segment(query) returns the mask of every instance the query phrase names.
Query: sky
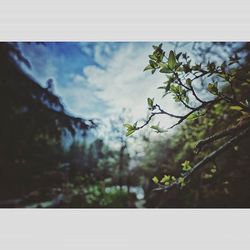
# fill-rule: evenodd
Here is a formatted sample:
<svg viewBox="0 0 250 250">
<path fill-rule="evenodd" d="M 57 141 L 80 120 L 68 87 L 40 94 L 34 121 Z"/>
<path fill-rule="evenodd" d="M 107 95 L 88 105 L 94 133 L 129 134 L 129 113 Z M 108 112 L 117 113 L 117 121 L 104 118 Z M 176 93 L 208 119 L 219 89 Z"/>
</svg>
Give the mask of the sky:
<svg viewBox="0 0 250 250">
<path fill-rule="evenodd" d="M 69 113 L 88 119 L 99 119 L 104 120 L 113 117 L 122 112 L 123 108 L 126 108 L 129 115 L 128 119 L 133 122 L 147 117 L 147 97 L 153 98 L 169 112 L 176 113 L 177 105 L 173 102 L 172 98 L 166 98 L 162 99 L 162 90 L 157 89 L 166 79 L 163 74 L 157 74 L 152 75 L 149 71 L 143 73 L 143 69 L 148 65 L 148 55 L 153 53 L 152 45 L 158 45 L 160 42 L 63 42 L 57 43 L 53 42 L 49 42 L 44 44 L 38 43 L 19 43 L 20 48 L 25 57 L 31 62 L 31 69 L 24 70 L 43 86 L 46 86 L 47 79 L 53 79 L 54 93 L 61 97 L 62 102 Z M 159 117 L 158 119 L 165 128 L 176 122 L 171 118 L 167 117 Z M 174 43 L 163 43 L 163 49 L 169 51 L 174 48 Z M 190 44 L 181 50 L 188 50 Z"/>
</svg>

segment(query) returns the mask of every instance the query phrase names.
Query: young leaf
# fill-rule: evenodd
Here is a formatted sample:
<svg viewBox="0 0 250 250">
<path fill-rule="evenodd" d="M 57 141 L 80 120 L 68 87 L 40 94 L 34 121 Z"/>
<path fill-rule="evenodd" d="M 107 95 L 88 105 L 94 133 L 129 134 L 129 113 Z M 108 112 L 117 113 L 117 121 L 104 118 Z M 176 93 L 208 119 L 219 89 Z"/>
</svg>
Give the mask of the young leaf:
<svg viewBox="0 0 250 250">
<path fill-rule="evenodd" d="M 170 89 L 171 83 L 169 82 L 166 87 L 165 90 L 167 93 Z"/>
<path fill-rule="evenodd" d="M 163 183 L 171 181 L 170 180 L 170 176 L 168 175 L 164 175 L 164 176 L 160 182 Z"/>
<path fill-rule="evenodd" d="M 161 86 L 156 89 L 166 89 L 166 86 Z"/>
<path fill-rule="evenodd" d="M 127 124 L 123 124 L 125 125 L 123 126 L 127 128 L 127 130 L 126 136 L 129 136 L 136 131 L 136 129 L 137 121 L 134 125 Z"/>
<path fill-rule="evenodd" d="M 150 99 L 152 98 L 147 98 L 147 102 L 150 109 L 152 109 L 154 104 L 154 98 Z"/>
<path fill-rule="evenodd" d="M 192 82 L 193 81 L 189 78 L 186 79 L 186 83 L 189 87 L 190 86 Z"/>
<path fill-rule="evenodd" d="M 208 86 L 208 91 L 214 95 L 217 95 L 218 94 L 218 90 L 217 85 L 216 83 L 209 83 Z"/>
<path fill-rule="evenodd" d="M 173 70 L 175 68 L 176 64 L 176 60 L 175 53 L 171 50 L 169 53 L 168 61 L 168 65 L 171 70 Z"/>
<path fill-rule="evenodd" d="M 181 164 L 182 168 L 183 171 L 187 172 L 191 170 L 190 162 L 186 160 L 185 162 Z"/>
<path fill-rule="evenodd" d="M 135 132 L 135 129 L 131 129 L 130 131 L 128 128 L 126 135 L 126 136 L 130 136 L 131 134 Z"/>
<path fill-rule="evenodd" d="M 157 177 L 155 175 L 152 179 L 152 181 L 156 184 L 158 184 L 159 181 Z"/>
<path fill-rule="evenodd" d="M 149 65 L 145 67 L 143 71 L 149 70 L 153 69 L 151 65 Z"/>
<path fill-rule="evenodd" d="M 154 55 L 149 55 L 149 58 L 152 60 L 157 60 L 157 57 Z"/>
<path fill-rule="evenodd" d="M 176 177 L 175 176 L 171 176 L 171 179 L 174 183 L 176 181 Z"/>
<path fill-rule="evenodd" d="M 151 60 L 149 60 L 149 63 L 152 68 L 156 68 L 158 65 L 155 61 Z"/>
<path fill-rule="evenodd" d="M 241 111 L 243 108 L 239 106 L 230 106 L 231 111 L 232 110 Z"/>
<path fill-rule="evenodd" d="M 165 66 L 161 68 L 159 72 L 162 73 L 172 73 L 172 71 L 168 68 Z"/>
<path fill-rule="evenodd" d="M 199 116 L 198 112 L 195 112 L 191 114 L 187 117 L 187 120 L 191 121 L 194 120 L 198 119 L 200 115 Z"/>
<path fill-rule="evenodd" d="M 159 127 L 159 125 L 152 125 L 150 128 L 154 129 L 156 133 L 160 133 L 167 132 L 167 130 L 165 130 Z"/>
<path fill-rule="evenodd" d="M 126 128 L 131 130 L 132 128 L 133 130 L 133 126 L 129 124 L 124 124 L 124 128 L 125 126 Z"/>
<path fill-rule="evenodd" d="M 183 187 L 186 185 L 184 178 L 185 177 L 180 177 L 178 178 L 178 182 L 182 188 Z"/>
</svg>

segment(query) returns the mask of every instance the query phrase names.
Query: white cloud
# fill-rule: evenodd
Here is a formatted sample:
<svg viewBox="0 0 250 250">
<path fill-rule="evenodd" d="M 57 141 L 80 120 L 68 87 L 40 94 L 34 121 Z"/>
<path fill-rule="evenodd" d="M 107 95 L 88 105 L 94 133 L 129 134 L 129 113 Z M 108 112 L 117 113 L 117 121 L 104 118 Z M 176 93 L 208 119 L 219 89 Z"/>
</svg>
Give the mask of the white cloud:
<svg viewBox="0 0 250 250">
<path fill-rule="evenodd" d="M 71 83 L 68 87 L 58 85 L 57 91 L 63 98 L 64 104 L 65 102 L 67 106 L 67 110 L 76 115 L 81 116 L 85 118 L 100 118 L 100 114 L 105 114 L 108 107 L 103 101 L 96 96 L 92 87 L 87 85 L 84 76 L 77 74 L 72 76 L 71 77 Z"/>
<path fill-rule="evenodd" d="M 148 64 L 148 55 L 152 53 L 152 43 L 140 43 L 132 42 L 120 43 L 98 42 L 96 43 L 78 43 L 83 54 L 79 53 L 79 57 L 84 56 L 89 60 L 88 66 L 83 66 L 82 73 L 73 71 L 65 73 L 61 68 L 62 64 L 65 67 L 69 63 L 67 58 L 60 54 L 52 54 L 54 46 L 32 46 L 32 49 L 24 44 L 23 51 L 27 54 L 33 65 L 32 73 L 41 83 L 45 83 L 48 78 L 53 77 L 55 85 L 55 93 L 61 96 L 67 110 L 73 114 L 87 118 L 109 118 L 116 114 L 121 112 L 124 107 L 130 111 L 130 115 L 133 121 L 145 118 L 147 114 L 147 97 L 154 97 L 157 103 L 161 104 L 163 108 L 172 113 L 176 113 L 177 106 L 170 97 L 162 99 L 162 91 L 156 88 L 165 80 L 165 76 L 157 73 L 153 75 L 149 72 L 143 72 L 144 67 Z M 161 121 L 161 125 L 168 127 L 176 121 L 166 116 L 159 116 L 154 123 Z M 174 47 L 168 43 L 162 47 L 168 50 Z"/>
<path fill-rule="evenodd" d="M 165 80 L 165 76 L 161 74 L 155 74 L 153 75 L 149 72 L 143 72 L 144 67 L 148 64 L 148 56 L 152 51 L 151 43 L 123 43 L 116 49 L 112 51 L 112 44 L 106 43 L 100 43 L 95 46 L 95 60 L 97 64 L 104 66 L 103 68 L 93 65 L 83 68 L 83 73 L 88 84 L 102 90 L 94 92 L 98 97 L 111 106 L 110 113 L 116 113 L 121 112 L 122 108 L 124 107 L 132 111 L 130 113 L 134 121 L 135 120 L 145 118 L 147 113 L 147 97 L 155 97 L 158 103 L 163 104 L 169 112 L 176 113 L 176 104 L 172 102 L 170 98 L 162 100 L 162 91 L 156 89 Z M 166 126 L 173 124 L 175 120 L 168 117 L 162 117 L 162 116 L 156 119 Z"/>
</svg>

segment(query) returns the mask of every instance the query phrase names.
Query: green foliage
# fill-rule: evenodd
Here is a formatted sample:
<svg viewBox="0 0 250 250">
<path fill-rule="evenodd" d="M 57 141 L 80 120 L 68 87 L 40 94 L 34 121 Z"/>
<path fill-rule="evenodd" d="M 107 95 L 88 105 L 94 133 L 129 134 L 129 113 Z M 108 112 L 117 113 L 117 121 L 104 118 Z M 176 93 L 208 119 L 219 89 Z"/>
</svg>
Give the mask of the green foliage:
<svg viewBox="0 0 250 250">
<path fill-rule="evenodd" d="M 208 91 L 214 95 L 218 95 L 218 90 L 217 83 L 209 83 L 208 86 Z"/>
<path fill-rule="evenodd" d="M 152 179 L 152 180 L 156 185 L 159 181 L 159 180 L 155 175 Z"/>
<path fill-rule="evenodd" d="M 149 111 L 149 119 L 142 125 L 124 123 L 123 118 L 112 122 L 112 129 L 106 133 L 108 139 L 98 138 L 90 139 L 86 136 L 90 128 L 95 127 L 93 122 L 69 116 L 57 96 L 22 73 L 9 58 L 9 48 L 3 43 L 0 47 L 2 65 L 0 77 L 1 97 L 1 113 L 2 117 L 1 128 L 0 158 L 1 181 L 1 207 L 4 204 L 2 200 L 22 200 L 16 206 L 45 207 L 135 207 L 137 199 L 130 189 L 134 186 L 141 186 L 145 194 L 146 207 L 250 207 L 249 182 L 250 175 L 249 164 L 249 134 L 229 147 L 220 155 L 197 169 L 196 166 L 232 138 L 247 127 L 250 118 L 249 111 L 250 82 L 249 77 L 249 43 L 240 48 L 237 44 L 237 53 L 232 51 L 229 59 L 216 60 L 208 52 L 208 58 L 214 62 L 203 61 L 197 55 L 194 60 L 186 53 L 174 51 L 163 51 L 162 44 L 154 47 L 145 71 L 163 74 L 166 78 L 158 89 L 163 92 L 163 97 L 173 98 L 182 109 L 180 114 L 172 114 L 168 107 L 161 107 L 153 97 L 146 100 Z M 146 130 L 130 149 L 128 141 L 135 138 L 125 138 L 138 130 L 147 126 L 157 133 L 167 132 L 158 124 L 154 124 L 153 114 L 158 114 L 174 117 L 177 125 L 174 134 L 155 136 Z M 66 150 L 61 145 L 63 136 L 72 136 L 81 131 L 81 142 L 75 142 Z M 232 127 L 237 129 L 230 135 L 214 139 L 221 132 L 227 132 Z M 19 52 L 12 48 L 18 58 L 26 64 L 28 63 Z M 195 147 L 203 141 L 199 150 Z M 166 192 L 150 192 L 155 189 Z M 207 55 L 197 50 L 199 55 Z M 206 139 L 211 142 L 205 143 Z"/>
<path fill-rule="evenodd" d="M 242 111 L 243 108 L 239 106 L 230 106 L 230 108 L 231 110 Z"/>
<path fill-rule="evenodd" d="M 199 118 L 204 115 L 201 111 L 196 111 L 198 112 L 195 112 L 189 115 L 186 119 L 189 121 L 192 120 L 190 121 L 195 120 Z"/>
<path fill-rule="evenodd" d="M 181 164 L 182 168 L 182 171 L 187 172 L 189 172 L 192 168 L 190 164 L 190 163 L 191 162 L 186 160 L 185 162 Z"/>
<path fill-rule="evenodd" d="M 134 133 L 137 129 L 137 123 L 136 123 L 132 125 L 128 124 L 124 124 L 124 127 L 128 128 L 127 129 L 126 137 L 127 136 L 129 136 Z"/>
<path fill-rule="evenodd" d="M 162 44 L 158 45 L 160 46 L 153 46 L 154 49 L 153 54 L 149 55 L 150 60 L 149 61 L 149 65 L 144 68 L 144 71 L 149 70 L 151 70 L 152 75 L 154 72 L 155 74 L 156 69 L 159 67 L 158 64 L 161 63 L 164 57 L 165 53 L 162 49 Z"/>
<path fill-rule="evenodd" d="M 168 131 L 164 129 L 159 126 L 159 124 L 157 125 L 153 125 L 149 128 L 153 129 L 156 133 L 163 133 Z"/>
<path fill-rule="evenodd" d="M 170 70 L 174 70 L 176 66 L 176 60 L 175 53 L 171 50 L 169 53 L 168 62 L 168 66 Z"/>
<path fill-rule="evenodd" d="M 152 98 L 147 98 L 148 108 L 149 110 L 153 110 L 154 108 L 154 98 L 150 99 Z"/>
<path fill-rule="evenodd" d="M 233 195 L 225 184 L 224 178 L 231 178 L 230 175 L 237 176 L 236 172 L 238 172 L 234 165 L 244 166 L 248 163 L 241 163 L 229 153 L 233 151 L 224 152 L 222 156 L 217 156 L 220 166 L 213 165 L 207 169 L 206 165 L 210 166 L 209 162 L 198 168 L 200 170 L 193 169 L 196 164 L 202 162 L 211 153 L 215 152 L 221 145 L 227 141 L 227 136 L 216 139 L 212 139 L 214 135 L 218 134 L 231 127 L 249 123 L 249 105 L 248 101 L 249 89 L 249 85 L 242 82 L 249 82 L 248 65 L 249 67 L 249 56 L 246 57 L 245 65 L 239 63 L 244 61 L 237 54 L 232 55 L 228 60 L 204 63 L 206 62 L 201 62 L 193 64 L 189 56 L 185 53 L 176 53 L 170 50 L 168 58 L 164 57 L 160 62 L 156 62 L 154 69 L 166 75 L 167 80 L 157 89 L 164 90 L 163 97 L 170 93 L 173 99 L 188 110 L 183 116 L 178 114 L 171 114 L 166 110 L 162 109 L 154 99 L 154 106 L 158 108 L 157 113 L 166 115 L 180 117 L 175 125 L 181 125 L 176 133 L 164 145 L 164 140 L 160 143 L 158 148 L 154 143 L 151 149 L 154 153 L 147 152 L 145 162 L 151 169 L 154 165 L 157 172 L 153 172 L 151 176 L 154 175 L 153 181 L 158 188 L 164 190 L 170 190 L 171 186 L 183 187 L 190 183 L 184 192 L 183 201 L 186 202 L 197 199 L 197 192 L 201 193 L 208 199 L 216 199 L 216 197 L 223 197 L 224 203 L 226 199 L 223 195 Z M 211 137 L 199 151 L 195 150 L 195 146 L 200 140 Z M 232 145 L 231 149 L 239 155 L 239 148 Z M 157 132 L 160 128 L 154 125 L 148 125 Z M 208 188 L 212 190 L 209 198 Z M 205 198 L 198 198 L 203 202 L 205 202 Z M 144 126 L 146 126 L 151 121 L 147 121 Z M 209 94 L 214 95 L 212 100 Z M 162 176 L 162 172 L 164 177 L 160 178 L 156 176 Z M 246 54 L 250 55 L 248 49 Z M 231 112 L 231 110 L 237 111 L 239 112 Z M 233 188 L 238 189 L 237 185 Z M 175 166 L 181 166 L 181 169 Z M 165 205 L 168 204 L 166 199 Z M 199 187 L 199 191 L 195 190 Z M 154 197 L 158 195 L 155 193 Z"/>
<path fill-rule="evenodd" d="M 92 180 L 87 177 L 83 178 L 78 178 L 78 182 L 72 183 L 66 183 L 64 186 L 67 194 L 65 198 L 67 202 L 66 206 L 73 207 L 98 208 L 110 208 L 129 207 L 129 195 L 127 190 L 121 189 L 117 186 L 105 186 L 105 182 Z"/>
</svg>

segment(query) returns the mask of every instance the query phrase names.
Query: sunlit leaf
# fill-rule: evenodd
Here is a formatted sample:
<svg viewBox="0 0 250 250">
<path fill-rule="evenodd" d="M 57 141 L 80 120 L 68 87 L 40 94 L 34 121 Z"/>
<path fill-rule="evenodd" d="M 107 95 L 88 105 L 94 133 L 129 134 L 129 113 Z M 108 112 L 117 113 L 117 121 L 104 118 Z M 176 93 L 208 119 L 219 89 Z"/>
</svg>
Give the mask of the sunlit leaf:
<svg viewBox="0 0 250 250">
<path fill-rule="evenodd" d="M 169 52 L 168 63 L 169 68 L 173 70 L 176 66 L 176 59 L 175 54 L 172 50 Z"/>
<path fill-rule="evenodd" d="M 230 109 L 233 110 L 239 111 L 243 110 L 243 108 L 239 106 L 230 106 Z"/>
<path fill-rule="evenodd" d="M 161 180 L 160 182 L 163 183 L 171 181 L 170 180 L 170 176 L 168 175 L 164 175 L 164 176 Z"/>
<path fill-rule="evenodd" d="M 160 183 L 159 182 L 159 180 L 155 175 L 152 179 L 152 181 L 156 184 Z"/>
</svg>

